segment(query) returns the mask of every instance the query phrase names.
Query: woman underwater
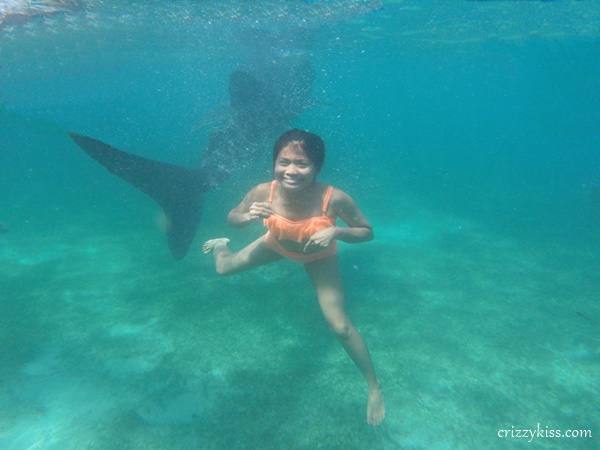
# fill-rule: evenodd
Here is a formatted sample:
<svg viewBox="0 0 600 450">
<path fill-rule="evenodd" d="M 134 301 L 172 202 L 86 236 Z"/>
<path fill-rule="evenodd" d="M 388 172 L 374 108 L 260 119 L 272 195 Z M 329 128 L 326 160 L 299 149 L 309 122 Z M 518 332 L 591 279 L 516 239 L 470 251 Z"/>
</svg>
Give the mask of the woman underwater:
<svg viewBox="0 0 600 450">
<path fill-rule="evenodd" d="M 383 421 L 385 414 L 384 400 L 367 347 L 362 337 L 351 322 L 344 308 L 344 295 L 336 251 L 336 240 L 352 243 L 364 242 L 373 239 L 372 228 L 351 197 L 342 191 L 316 181 L 316 177 L 324 163 L 325 149 L 323 140 L 317 135 L 302 130 L 294 129 L 282 134 L 275 144 L 273 155 L 274 181 L 256 185 L 228 215 L 228 223 L 237 228 L 262 219 L 268 232 L 238 252 L 231 252 L 228 247 L 229 239 L 223 238 L 209 240 L 203 244 L 203 251 L 214 255 L 216 270 L 219 274 L 226 275 L 236 273 L 286 257 L 303 264 L 315 288 L 321 310 L 329 325 L 365 378 L 368 384 L 367 423 L 377 425 Z M 338 216 L 349 226 L 345 227 L 336 226 Z"/>
</svg>

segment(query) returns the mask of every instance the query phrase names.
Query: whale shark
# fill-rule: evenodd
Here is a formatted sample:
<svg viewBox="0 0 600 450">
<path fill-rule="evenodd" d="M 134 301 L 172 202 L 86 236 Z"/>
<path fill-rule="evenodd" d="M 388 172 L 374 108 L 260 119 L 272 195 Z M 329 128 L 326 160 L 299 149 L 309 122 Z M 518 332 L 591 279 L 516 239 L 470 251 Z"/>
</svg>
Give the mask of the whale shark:
<svg viewBox="0 0 600 450">
<path fill-rule="evenodd" d="M 240 69 L 233 71 L 229 77 L 229 112 L 225 123 L 210 132 L 208 143 L 201 155 L 198 167 L 188 168 L 166 162 L 154 160 L 118 149 L 98 139 L 74 132 L 69 133 L 70 138 L 87 154 L 110 172 L 146 194 L 161 207 L 167 220 L 165 230 L 168 246 L 173 257 L 178 260 L 185 257 L 192 243 L 201 219 L 204 193 L 220 185 L 241 169 L 251 164 L 259 153 L 282 132 L 290 126 L 290 122 L 311 104 L 310 93 L 314 77 L 313 68 L 308 59 L 296 57 L 270 61 L 268 70 Z"/>
</svg>

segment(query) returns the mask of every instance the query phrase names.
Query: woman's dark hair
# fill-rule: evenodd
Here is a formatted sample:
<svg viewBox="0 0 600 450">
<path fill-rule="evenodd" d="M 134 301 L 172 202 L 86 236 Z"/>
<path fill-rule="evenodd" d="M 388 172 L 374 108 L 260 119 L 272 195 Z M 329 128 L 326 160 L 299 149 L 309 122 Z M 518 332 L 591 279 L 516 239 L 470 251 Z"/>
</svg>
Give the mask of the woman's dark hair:
<svg viewBox="0 0 600 450">
<path fill-rule="evenodd" d="M 324 162 L 325 154 L 325 145 L 323 140 L 318 135 L 299 129 L 292 129 L 282 134 L 277 140 L 274 146 L 273 155 L 273 164 L 274 166 L 278 156 L 282 149 L 291 143 L 296 143 L 304 150 L 311 162 L 315 165 L 317 172 L 319 172 Z"/>
</svg>

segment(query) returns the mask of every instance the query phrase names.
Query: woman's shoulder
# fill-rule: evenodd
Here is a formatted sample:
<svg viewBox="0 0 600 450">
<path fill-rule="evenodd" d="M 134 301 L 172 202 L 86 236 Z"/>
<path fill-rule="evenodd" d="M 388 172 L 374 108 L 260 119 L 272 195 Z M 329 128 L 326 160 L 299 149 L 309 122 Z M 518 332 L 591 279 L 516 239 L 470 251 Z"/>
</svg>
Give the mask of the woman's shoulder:
<svg viewBox="0 0 600 450">
<path fill-rule="evenodd" d="M 337 214 L 341 211 L 346 210 L 353 202 L 352 197 L 342 190 L 334 186 L 329 185 L 325 187 L 325 189 L 332 188 L 332 191 L 329 203 L 329 208 Z"/>
<path fill-rule="evenodd" d="M 347 193 L 340 189 L 334 186 L 332 186 L 331 203 L 333 205 L 346 203 L 353 200 L 352 199 Z"/>
<path fill-rule="evenodd" d="M 260 183 L 253 188 L 254 191 L 259 192 L 269 192 L 271 187 L 272 181 L 267 182 L 261 183 Z"/>
<path fill-rule="evenodd" d="M 266 183 L 261 183 L 253 187 L 248 194 L 249 197 L 252 197 L 253 201 L 263 201 L 268 198 L 271 186 L 271 182 L 264 182 Z"/>
</svg>

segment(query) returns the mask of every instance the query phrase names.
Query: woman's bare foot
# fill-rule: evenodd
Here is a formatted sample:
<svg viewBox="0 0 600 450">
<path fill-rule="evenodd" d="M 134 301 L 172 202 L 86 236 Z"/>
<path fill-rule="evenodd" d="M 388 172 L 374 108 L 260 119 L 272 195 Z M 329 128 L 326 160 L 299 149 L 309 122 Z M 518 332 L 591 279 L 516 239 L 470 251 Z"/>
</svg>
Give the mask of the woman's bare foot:
<svg viewBox="0 0 600 450">
<path fill-rule="evenodd" d="M 202 251 L 206 254 L 213 253 L 223 248 L 227 248 L 227 247 L 231 239 L 225 238 L 215 238 L 217 239 L 212 239 L 205 242 L 202 247 Z"/>
<path fill-rule="evenodd" d="M 377 426 L 384 420 L 385 416 L 385 408 L 383 395 L 380 389 L 378 388 L 369 389 L 367 408 L 367 421 L 369 425 Z"/>
</svg>

